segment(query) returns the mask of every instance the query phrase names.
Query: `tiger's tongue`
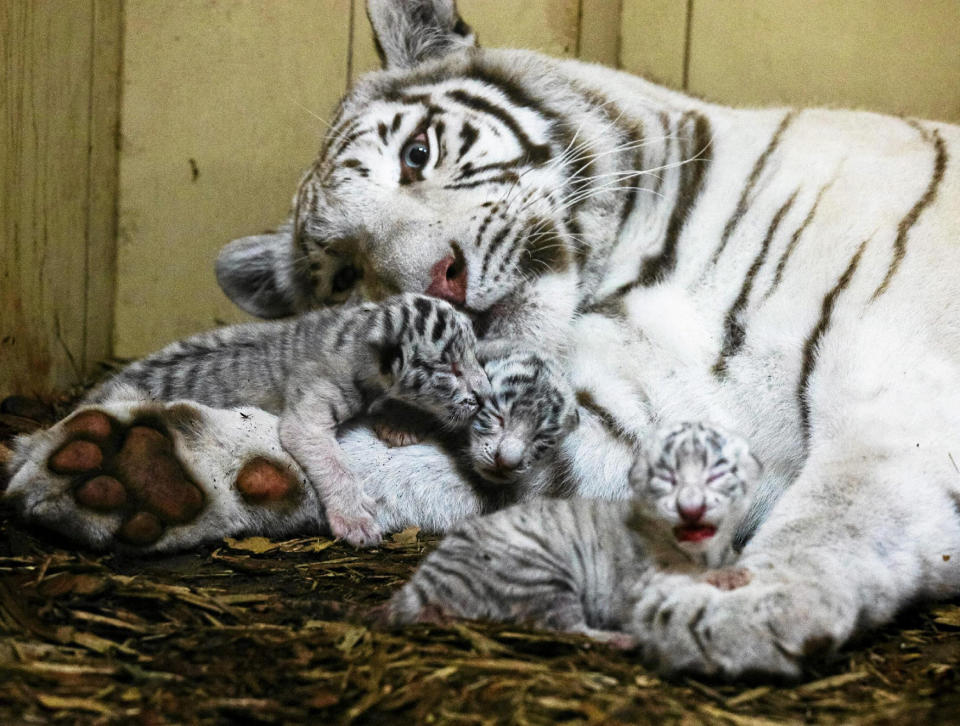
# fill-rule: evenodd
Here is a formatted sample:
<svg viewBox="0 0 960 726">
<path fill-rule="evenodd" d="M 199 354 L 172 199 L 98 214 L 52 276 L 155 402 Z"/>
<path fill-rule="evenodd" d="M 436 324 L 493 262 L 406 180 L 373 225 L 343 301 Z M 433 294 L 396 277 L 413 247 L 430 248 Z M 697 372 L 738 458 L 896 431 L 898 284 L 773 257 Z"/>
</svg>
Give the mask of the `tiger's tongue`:
<svg viewBox="0 0 960 726">
<path fill-rule="evenodd" d="M 706 540 L 714 536 L 716 532 L 716 527 L 712 525 L 683 525 L 675 527 L 675 535 L 678 541 L 685 542 L 697 542 Z"/>
</svg>

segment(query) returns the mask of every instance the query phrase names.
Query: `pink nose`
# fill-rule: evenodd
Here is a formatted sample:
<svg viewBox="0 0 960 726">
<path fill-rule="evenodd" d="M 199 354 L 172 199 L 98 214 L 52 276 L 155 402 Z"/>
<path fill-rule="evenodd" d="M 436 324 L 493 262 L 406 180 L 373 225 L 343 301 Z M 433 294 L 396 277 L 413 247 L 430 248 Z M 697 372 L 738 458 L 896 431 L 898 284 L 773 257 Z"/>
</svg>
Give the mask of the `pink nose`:
<svg viewBox="0 0 960 726">
<path fill-rule="evenodd" d="M 424 294 L 446 300 L 456 305 L 463 305 L 466 299 L 467 277 L 467 270 L 465 261 L 457 249 L 457 254 L 446 257 L 435 264 L 431 269 L 431 282 Z"/>
<path fill-rule="evenodd" d="M 706 511 L 706 503 L 700 503 L 696 505 L 682 504 L 678 502 L 677 507 L 678 512 L 683 520 L 688 523 L 695 523 L 700 520 Z"/>
</svg>

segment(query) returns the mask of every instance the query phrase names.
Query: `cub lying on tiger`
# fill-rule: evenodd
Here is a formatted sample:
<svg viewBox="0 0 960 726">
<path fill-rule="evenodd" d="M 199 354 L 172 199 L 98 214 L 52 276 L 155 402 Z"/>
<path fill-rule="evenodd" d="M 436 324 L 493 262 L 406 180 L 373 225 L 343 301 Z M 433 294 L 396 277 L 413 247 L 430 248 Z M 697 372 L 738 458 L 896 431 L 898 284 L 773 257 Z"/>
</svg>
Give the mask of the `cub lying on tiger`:
<svg viewBox="0 0 960 726">
<path fill-rule="evenodd" d="M 265 318 L 352 299 L 382 299 L 401 290 L 444 298 L 471 315 L 486 350 L 533 351 L 565 377 L 579 404 L 579 423 L 538 466 L 498 487 L 478 487 L 455 453 L 438 444 L 389 449 L 364 427 L 350 428 L 340 439 L 347 461 L 377 506 L 376 523 L 383 532 L 412 525 L 443 533 L 465 517 L 501 506 L 504 486 L 522 501 L 540 494 L 625 499 L 635 443 L 668 421 L 704 419 L 743 435 L 765 468 L 739 541 L 750 583 L 728 592 L 683 575 L 653 575 L 632 606 L 633 629 L 649 662 L 664 669 L 734 677 L 746 673 L 798 674 L 808 658 L 833 650 L 919 600 L 960 594 L 960 482 L 950 456 L 960 460 L 960 279 L 949 271 L 960 269 L 960 129 L 949 124 L 859 112 L 788 108 L 736 109 L 713 104 L 611 69 L 524 51 L 480 48 L 450 0 L 368 0 L 386 68 L 358 79 L 340 104 L 320 153 L 297 191 L 292 221 L 277 232 L 234 241 L 217 263 L 219 284 L 242 308 Z M 133 458 L 139 495 L 178 520 L 143 550 L 186 547 L 246 531 L 281 536 L 320 526 L 316 500 L 281 482 L 285 459 L 275 416 L 261 409 L 234 411 L 193 404 L 153 406 L 151 414 L 173 426 L 191 420 L 163 446 L 140 447 Z M 46 462 L 74 434 L 69 421 L 18 445 L 11 473 L 23 515 L 102 548 L 117 544 L 117 521 L 77 499 Z M 120 428 L 136 421 L 144 402 L 115 397 L 94 408 Z M 158 462 L 189 469 L 193 488 L 148 478 Z M 236 494 L 254 488 L 245 468 L 255 465 L 275 496 L 255 499 Z M 183 509 L 199 489 L 206 506 Z"/>
</svg>

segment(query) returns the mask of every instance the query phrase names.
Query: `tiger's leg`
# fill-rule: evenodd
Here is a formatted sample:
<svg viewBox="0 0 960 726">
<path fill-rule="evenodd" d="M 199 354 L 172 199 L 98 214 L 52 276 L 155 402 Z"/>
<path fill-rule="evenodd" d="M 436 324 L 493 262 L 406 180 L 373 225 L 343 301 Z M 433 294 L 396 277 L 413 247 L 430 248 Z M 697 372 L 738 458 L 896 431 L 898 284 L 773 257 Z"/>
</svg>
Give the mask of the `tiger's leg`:
<svg viewBox="0 0 960 726">
<path fill-rule="evenodd" d="M 165 403 L 136 400 L 114 400 L 82 408 L 50 429 L 18 439 L 9 469 L 11 477 L 5 496 L 24 519 L 41 524 L 85 545 L 100 549 L 123 547 L 143 552 L 183 549 L 242 533 L 272 536 L 328 531 L 318 496 L 291 457 L 280 447 L 277 417 L 258 409 L 219 410 L 186 401 Z M 421 445 L 398 449 L 387 448 L 369 430 L 359 426 L 343 435 L 341 443 L 348 464 L 377 504 L 377 524 L 384 532 L 413 525 L 438 533 L 481 508 L 481 500 L 461 475 L 454 458 L 434 446 Z"/>
<path fill-rule="evenodd" d="M 96 549 L 120 546 L 156 551 L 179 549 L 242 532 L 278 535 L 294 531 L 316 531 L 322 525 L 316 494 L 290 456 L 279 446 L 276 417 L 257 409 L 218 410 L 187 401 L 164 403 L 135 400 L 85 406 L 51 428 L 18 440 L 11 467 L 12 477 L 5 496 L 26 519 L 42 524 Z"/>
<path fill-rule="evenodd" d="M 668 672 L 686 671 L 731 678 L 751 673 L 799 676 L 806 658 L 836 651 L 858 632 L 887 622 L 902 608 L 917 600 L 947 596 L 960 592 L 960 478 L 948 455 L 960 447 L 960 396 L 955 392 L 956 368 L 928 358 L 923 367 L 911 366 L 913 380 L 887 386 L 885 370 L 893 358 L 877 355 L 873 361 L 857 360 L 860 377 L 838 376 L 843 384 L 823 385 L 812 391 L 810 453 L 801 474 L 771 511 L 736 563 L 750 572 L 750 583 L 727 592 L 683 576 L 657 576 L 649 586 L 637 589 L 630 626 L 651 663 Z M 850 366 L 850 358 L 838 360 L 838 365 Z"/>
</svg>

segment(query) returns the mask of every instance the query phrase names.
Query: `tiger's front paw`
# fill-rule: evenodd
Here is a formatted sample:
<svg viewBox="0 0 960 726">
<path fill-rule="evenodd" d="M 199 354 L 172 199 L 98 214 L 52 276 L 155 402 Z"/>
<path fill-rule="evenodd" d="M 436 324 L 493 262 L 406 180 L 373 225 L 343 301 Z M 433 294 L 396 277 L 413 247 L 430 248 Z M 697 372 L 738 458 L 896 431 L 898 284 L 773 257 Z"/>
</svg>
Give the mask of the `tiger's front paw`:
<svg viewBox="0 0 960 726">
<path fill-rule="evenodd" d="M 848 637 L 855 615 L 848 603 L 821 583 L 775 580 L 755 576 L 750 583 L 733 590 L 722 590 L 710 584 L 686 576 L 659 575 L 646 586 L 633 606 L 629 629 L 636 637 L 644 658 L 650 665 L 666 673 L 686 673 L 730 679 L 753 675 L 799 678 L 807 658 L 833 651 Z"/>
<path fill-rule="evenodd" d="M 574 392 L 558 365 L 549 358 L 533 353 L 514 353 L 506 357 L 488 361 L 484 366 L 493 390 L 475 417 L 470 432 L 469 454 L 473 468 L 483 477 L 497 483 L 511 482 L 526 474 L 542 459 L 552 452 L 560 442 L 580 422 Z"/>
</svg>

